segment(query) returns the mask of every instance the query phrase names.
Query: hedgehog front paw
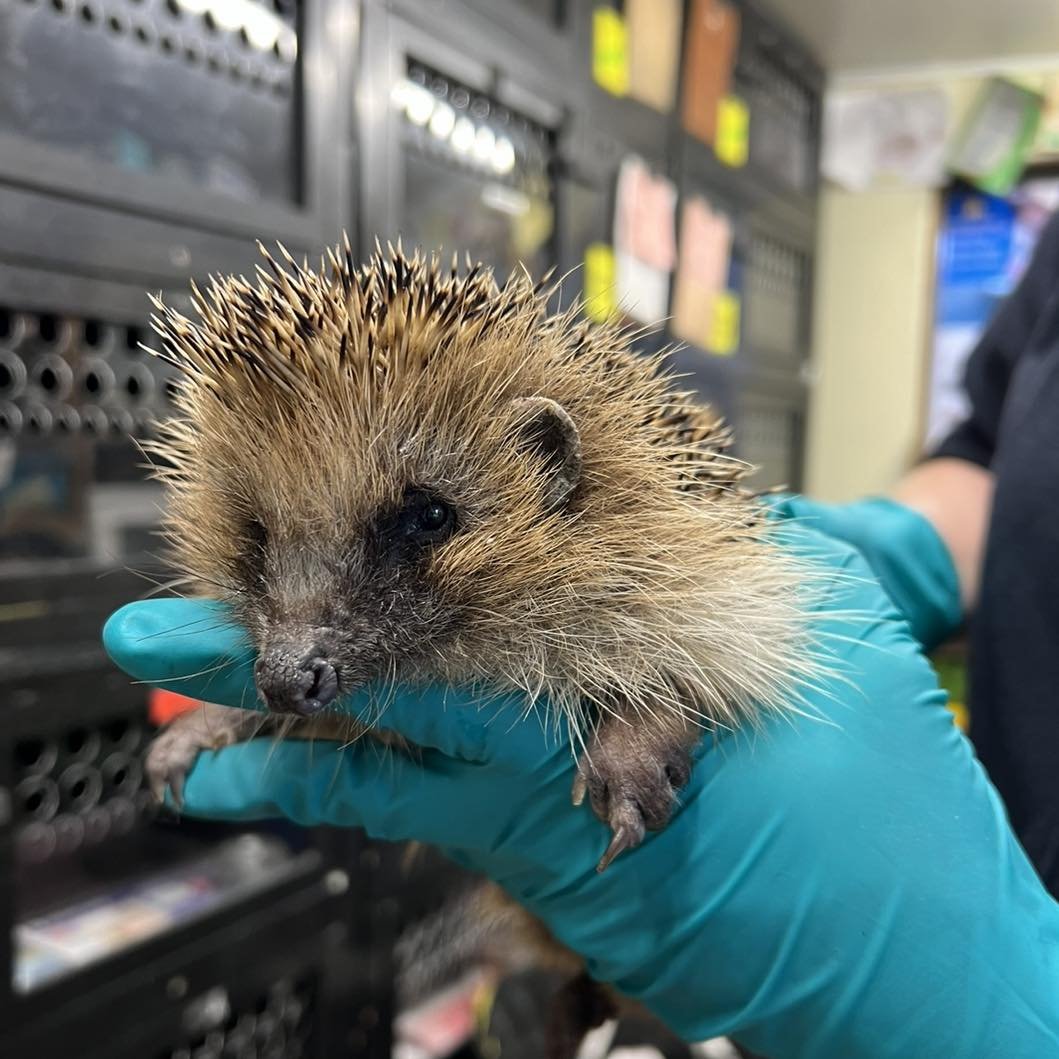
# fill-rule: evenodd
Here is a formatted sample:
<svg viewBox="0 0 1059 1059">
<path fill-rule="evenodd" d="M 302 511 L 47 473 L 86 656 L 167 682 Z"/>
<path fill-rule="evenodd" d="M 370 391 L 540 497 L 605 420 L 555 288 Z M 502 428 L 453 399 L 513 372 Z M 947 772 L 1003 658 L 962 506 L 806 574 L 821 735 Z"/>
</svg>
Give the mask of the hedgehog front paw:
<svg viewBox="0 0 1059 1059">
<path fill-rule="evenodd" d="M 594 733 L 589 749 L 580 757 L 572 794 L 574 805 L 581 805 L 587 793 L 594 813 L 611 828 L 612 838 L 596 869 L 602 873 L 621 852 L 641 845 L 647 831 L 661 831 L 667 826 L 680 791 L 690 778 L 691 760 L 688 748 L 679 740 L 653 740 L 645 738 L 628 724 L 611 720 Z"/>
<path fill-rule="evenodd" d="M 184 780 L 204 746 L 193 730 L 176 725 L 162 732 L 149 747 L 145 760 L 145 773 L 149 789 L 155 800 L 160 804 L 164 802 L 166 787 L 171 791 L 174 804 L 179 809 L 183 803 Z"/>
<path fill-rule="evenodd" d="M 247 711 L 204 704 L 201 708 L 179 716 L 158 734 L 149 747 L 145 758 L 144 769 L 149 789 L 158 803 L 163 803 L 166 787 L 171 791 L 174 804 L 178 809 L 182 806 L 185 780 L 201 751 L 209 749 L 219 749 L 239 741 L 245 737 L 248 721 L 253 722 L 253 715 Z"/>
</svg>

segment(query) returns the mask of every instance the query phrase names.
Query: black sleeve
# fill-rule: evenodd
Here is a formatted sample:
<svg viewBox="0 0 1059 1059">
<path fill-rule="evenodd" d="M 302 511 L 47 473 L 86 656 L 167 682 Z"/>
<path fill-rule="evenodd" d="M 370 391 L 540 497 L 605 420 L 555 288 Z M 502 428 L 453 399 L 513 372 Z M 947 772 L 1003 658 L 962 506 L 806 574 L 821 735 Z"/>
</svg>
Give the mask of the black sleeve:
<svg viewBox="0 0 1059 1059">
<path fill-rule="evenodd" d="M 1035 330 L 1059 286 L 1059 213 L 1055 213 L 1043 231 L 1030 264 L 1015 291 L 1005 299 L 970 356 L 965 371 L 965 387 L 971 406 L 970 415 L 930 454 L 931 458 L 956 457 L 988 468 L 992 462 L 1000 419 L 1010 379 L 1016 361 L 1030 343 Z"/>
</svg>

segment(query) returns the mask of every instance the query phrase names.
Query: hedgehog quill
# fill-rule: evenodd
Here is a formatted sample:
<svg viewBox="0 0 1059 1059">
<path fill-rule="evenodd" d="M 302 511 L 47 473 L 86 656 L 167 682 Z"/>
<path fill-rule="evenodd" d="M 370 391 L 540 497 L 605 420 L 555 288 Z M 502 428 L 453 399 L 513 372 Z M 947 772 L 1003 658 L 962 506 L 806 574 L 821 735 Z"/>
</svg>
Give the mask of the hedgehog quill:
<svg viewBox="0 0 1059 1059">
<path fill-rule="evenodd" d="M 742 484 L 749 468 L 728 453 L 732 435 L 719 418 L 666 378 L 661 359 L 637 356 L 626 329 L 585 324 L 573 310 L 548 315 L 549 289 L 517 274 L 502 287 L 482 268 L 444 270 L 437 259 L 380 250 L 365 267 L 356 267 L 347 242 L 316 270 L 267 252 L 254 280 L 227 277 L 194 294 L 195 321 L 156 301 L 160 355 L 180 369 L 176 411 L 154 447 L 168 492 L 168 533 L 176 565 L 197 593 L 226 599 L 255 642 L 258 695 L 290 734 L 333 732 L 338 714 L 327 709 L 345 693 L 367 685 L 441 683 L 520 693 L 571 723 L 578 759 L 572 802 L 585 800 L 612 831 L 599 868 L 666 825 L 704 731 L 756 723 L 764 712 L 795 709 L 799 686 L 814 675 L 806 610 L 806 569 L 774 543 L 759 506 Z M 165 729 L 148 754 L 148 773 L 155 790 L 178 793 L 199 749 L 248 738 L 261 727 L 258 713 L 211 706 Z"/>
</svg>

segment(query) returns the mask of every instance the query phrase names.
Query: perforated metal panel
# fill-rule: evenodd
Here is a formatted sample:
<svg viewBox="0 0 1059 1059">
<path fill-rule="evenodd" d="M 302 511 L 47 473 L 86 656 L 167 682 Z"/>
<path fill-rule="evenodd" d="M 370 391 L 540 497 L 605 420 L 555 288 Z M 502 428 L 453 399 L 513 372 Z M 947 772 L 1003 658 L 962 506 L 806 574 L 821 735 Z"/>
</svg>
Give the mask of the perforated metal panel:
<svg viewBox="0 0 1059 1059">
<path fill-rule="evenodd" d="M 756 233 L 750 241 L 744 275 L 746 311 L 745 336 L 752 349 L 766 353 L 795 365 L 802 355 L 806 329 L 803 315 L 807 301 L 805 291 L 808 273 L 807 254 L 779 241 Z"/>
<path fill-rule="evenodd" d="M 146 431 L 154 417 L 165 414 L 168 403 L 166 386 L 174 373 L 164 362 L 138 348 L 148 334 L 144 323 L 22 311 L 15 307 L 0 306 L 0 435 L 44 438 L 55 435 L 121 436 Z"/>
<path fill-rule="evenodd" d="M 56 734 L 19 739 L 14 748 L 14 817 L 17 860 L 39 864 L 57 855 L 68 855 L 131 831 L 143 813 L 150 810 L 150 796 L 143 786 L 142 753 L 149 735 L 145 724 L 137 718 L 119 714 L 101 721 L 71 726 Z"/>
<path fill-rule="evenodd" d="M 801 407 L 797 405 L 786 405 L 780 401 L 748 399 L 743 403 L 737 426 L 737 440 L 740 456 L 758 468 L 752 483 L 757 488 L 781 487 L 795 489 L 800 486 L 802 417 Z"/>
<path fill-rule="evenodd" d="M 319 983 L 314 975 L 296 979 L 282 978 L 266 989 L 231 1003 L 227 1013 L 215 1028 L 199 1034 L 188 1033 L 185 1039 L 158 1050 L 154 1059 L 301 1059 L 310 1054 L 309 1043 Z"/>
<path fill-rule="evenodd" d="M 749 106 L 752 117 L 749 129 L 749 152 L 752 163 L 794 189 L 804 192 L 811 190 L 815 180 L 814 169 L 817 120 L 817 98 L 810 88 L 792 73 L 784 58 L 780 44 L 765 31 L 741 56 L 736 75 L 739 89 Z"/>
</svg>

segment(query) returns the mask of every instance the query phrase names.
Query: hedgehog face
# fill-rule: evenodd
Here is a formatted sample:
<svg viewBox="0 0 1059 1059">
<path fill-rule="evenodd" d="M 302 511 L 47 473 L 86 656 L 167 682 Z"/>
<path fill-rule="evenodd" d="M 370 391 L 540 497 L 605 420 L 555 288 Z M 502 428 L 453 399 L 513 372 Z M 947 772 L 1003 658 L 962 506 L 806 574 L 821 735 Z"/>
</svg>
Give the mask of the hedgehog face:
<svg viewBox="0 0 1059 1059">
<path fill-rule="evenodd" d="M 193 504 L 201 519 L 214 519 L 209 537 L 235 543 L 209 581 L 234 583 L 234 603 L 257 645 L 256 682 L 260 696 L 273 711 L 308 715 L 328 705 L 339 695 L 373 681 L 474 672 L 471 655 L 496 649 L 496 610 L 489 583 L 507 552 L 531 540 L 527 519 L 541 525 L 562 520 L 581 479 L 582 462 L 579 433 L 569 414 L 554 401 L 536 396 L 509 401 L 491 412 L 499 458 L 482 463 L 479 434 L 438 444 L 438 431 L 422 432 L 418 444 L 396 429 L 377 442 L 376 459 L 341 458 L 327 438 L 307 429 L 293 466 L 303 468 L 299 475 L 283 476 L 284 461 L 263 433 L 254 451 L 257 458 L 233 474 L 234 451 L 223 455 L 225 432 L 215 432 L 204 419 L 197 443 L 216 454 L 199 460 Z M 326 452 L 330 463 L 326 473 L 312 474 Z"/>
<path fill-rule="evenodd" d="M 362 519 L 354 532 L 340 535 L 290 534 L 271 538 L 262 520 L 254 520 L 241 563 L 244 580 L 241 593 L 243 618 L 256 635 L 258 653 L 255 674 L 259 694 L 272 711 L 308 715 L 328 705 L 340 694 L 370 681 L 400 674 L 406 658 L 442 638 L 453 620 L 429 577 L 430 556 L 460 531 L 463 515 L 451 501 L 432 488 L 408 484 L 395 501 L 384 503 Z"/>
</svg>

